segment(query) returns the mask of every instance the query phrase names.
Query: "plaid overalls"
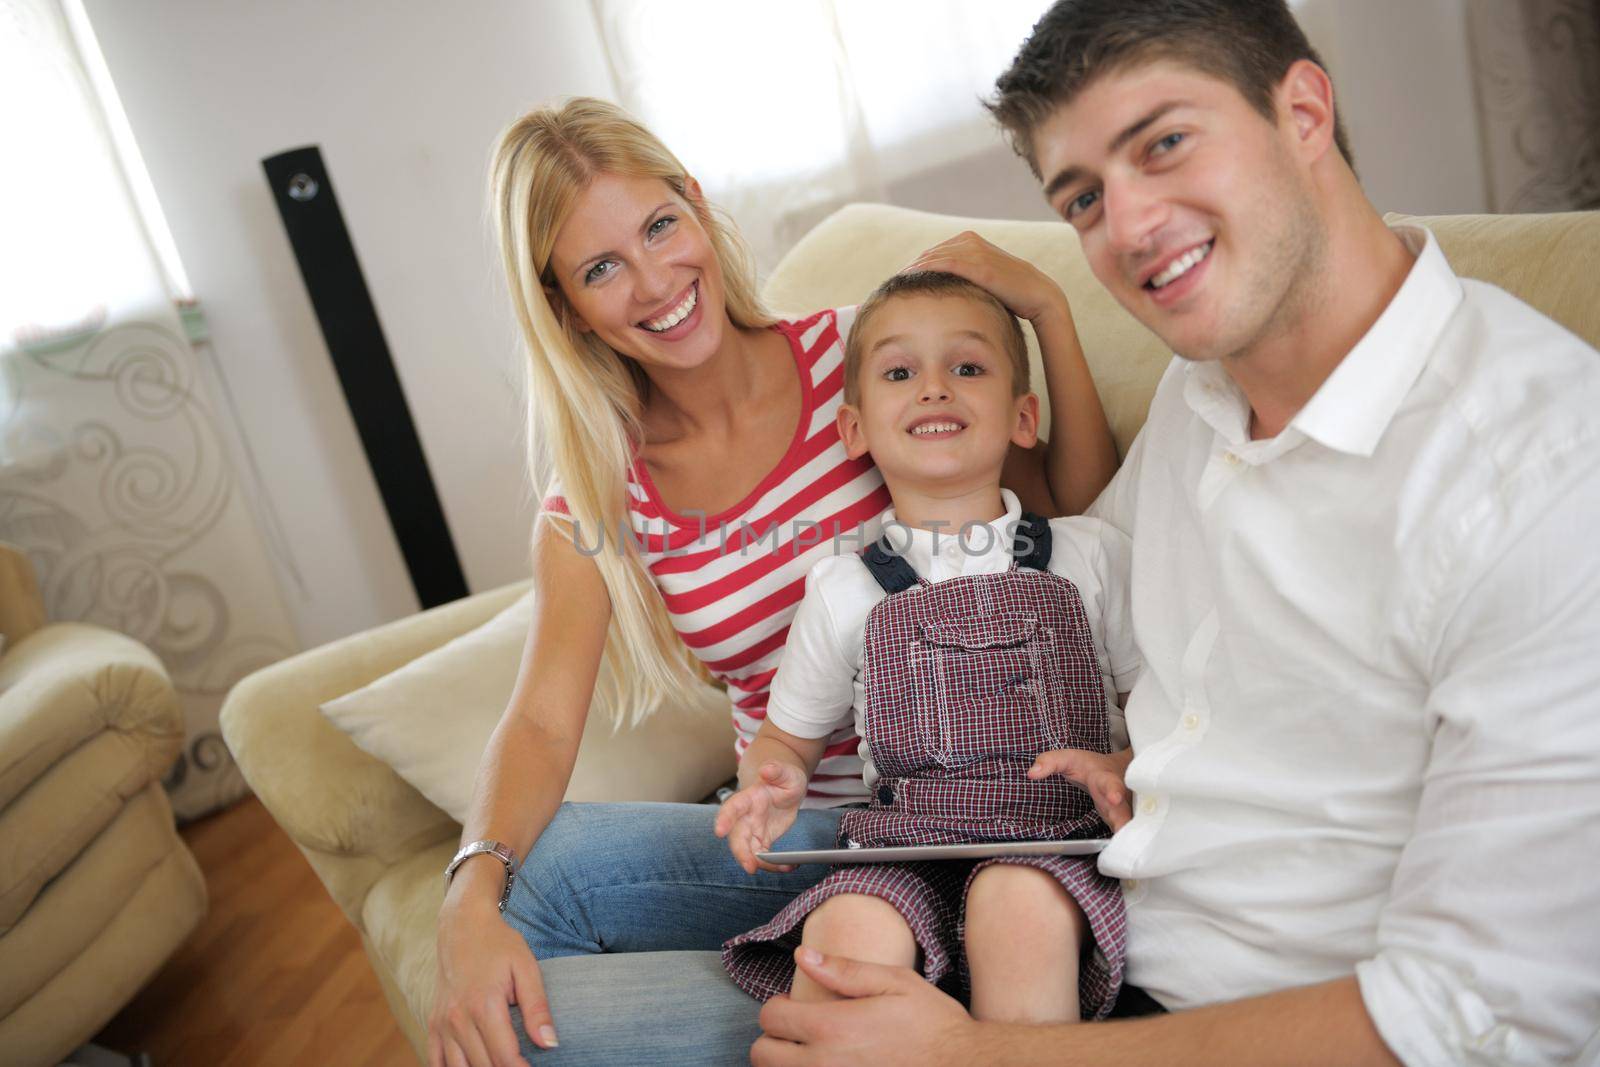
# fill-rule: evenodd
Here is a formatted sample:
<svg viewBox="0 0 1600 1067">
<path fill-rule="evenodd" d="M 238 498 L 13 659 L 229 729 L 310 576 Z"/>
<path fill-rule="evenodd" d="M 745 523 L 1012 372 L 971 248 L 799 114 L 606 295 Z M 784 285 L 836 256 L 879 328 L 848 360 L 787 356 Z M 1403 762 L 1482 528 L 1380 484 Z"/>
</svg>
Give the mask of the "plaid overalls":
<svg viewBox="0 0 1600 1067">
<path fill-rule="evenodd" d="M 1109 836 L 1086 792 L 1058 777 L 1032 782 L 1024 774 L 1039 752 L 1062 747 L 1109 752 L 1106 695 L 1082 600 L 1071 581 L 1049 573 L 1050 531 L 1047 521 L 1025 513 L 1008 571 L 927 583 L 882 540 L 862 553 L 862 561 L 887 594 L 867 616 L 862 666 L 865 693 L 864 732 L 879 779 L 869 806 L 845 811 L 840 824 L 840 846 L 906 845 Z M 993 862 L 1033 866 L 1054 876 L 1085 912 L 1096 947 L 1080 966 L 1080 1010 L 1085 1019 L 1109 1013 L 1122 980 L 1125 924 L 1120 885 L 1098 873 L 1093 857 L 1018 857 L 841 866 L 786 906 L 771 922 L 726 942 L 722 959 L 738 986 L 761 1000 L 790 988 L 803 919 L 826 899 L 845 892 L 877 896 L 892 903 L 909 924 L 922 951 L 924 976 L 961 996 L 967 987 L 963 939 L 964 900 L 973 875 Z"/>
</svg>

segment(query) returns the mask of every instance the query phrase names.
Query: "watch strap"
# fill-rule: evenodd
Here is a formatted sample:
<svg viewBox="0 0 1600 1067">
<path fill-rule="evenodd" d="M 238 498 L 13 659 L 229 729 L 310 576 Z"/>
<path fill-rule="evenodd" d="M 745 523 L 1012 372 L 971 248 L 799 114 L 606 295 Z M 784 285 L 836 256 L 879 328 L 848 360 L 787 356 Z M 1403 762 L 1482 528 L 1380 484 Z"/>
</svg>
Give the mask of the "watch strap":
<svg viewBox="0 0 1600 1067">
<path fill-rule="evenodd" d="M 515 852 L 508 846 L 496 840 L 483 839 L 475 841 L 463 846 L 455 855 L 443 873 L 447 889 L 457 868 L 469 857 L 482 853 L 492 854 L 504 864 L 506 876 L 498 907 L 503 914 L 510 896 L 518 864 Z"/>
</svg>

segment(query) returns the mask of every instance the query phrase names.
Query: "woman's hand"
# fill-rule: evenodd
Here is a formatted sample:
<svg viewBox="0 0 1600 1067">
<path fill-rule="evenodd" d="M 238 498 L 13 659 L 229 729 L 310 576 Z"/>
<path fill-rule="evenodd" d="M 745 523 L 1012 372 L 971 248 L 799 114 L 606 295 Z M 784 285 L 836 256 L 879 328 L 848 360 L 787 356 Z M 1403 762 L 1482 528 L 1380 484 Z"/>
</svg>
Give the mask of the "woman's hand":
<svg viewBox="0 0 1600 1067">
<path fill-rule="evenodd" d="M 428 1067 L 526 1067 L 510 1017 L 509 1004 L 519 1004 L 528 1036 L 540 1047 L 554 1048 L 557 1042 L 538 964 L 521 935 L 505 922 L 495 905 L 473 900 L 454 907 L 449 901 L 441 913 L 437 941 L 437 971 L 434 1002 L 428 1025 Z"/>
<path fill-rule="evenodd" d="M 1107 755 L 1087 750 L 1066 749 L 1046 751 L 1040 754 L 1027 772 L 1027 778 L 1037 780 L 1057 774 L 1086 790 L 1090 795 L 1100 816 L 1114 833 L 1132 818 L 1132 809 L 1125 781 L 1125 771 L 1133 756 L 1131 748 Z"/>
<path fill-rule="evenodd" d="M 1052 313 L 1064 315 L 1070 320 L 1070 309 L 1064 293 L 1050 277 L 1026 261 L 1002 250 L 974 232 L 965 231 L 925 251 L 900 273 L 922 270 L 942 271 L 963 277 L 991 293 L 1016 315 L 1037 325 L 1039 319 Z"/>
<path fill-rule="evenodd" d="M 747 873 L 754 874 L 757 870 L 788 871 L 793 867 L 774 865 L 757 858 L 756 853 L 770 848 L 794 823 L 799 806 L 805 795 L 807 778 L 799 767 L 780 760 L 770 760 L 759 766 L 757 781 L 733 794 L 720 806 L 714 826 L 715 835 L 727 838 L 732 854 Z"/>
</svg>

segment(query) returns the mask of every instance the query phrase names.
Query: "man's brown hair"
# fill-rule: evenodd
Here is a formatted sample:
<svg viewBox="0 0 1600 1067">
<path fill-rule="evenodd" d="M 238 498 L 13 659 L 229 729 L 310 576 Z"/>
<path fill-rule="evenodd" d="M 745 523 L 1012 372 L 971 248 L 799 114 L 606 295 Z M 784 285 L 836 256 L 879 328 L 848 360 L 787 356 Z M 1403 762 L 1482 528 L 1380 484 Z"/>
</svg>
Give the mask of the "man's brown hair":
<svg viewBox="0 0 1600 1067">
<path fill-rule="evenodd" d="M 1007 72 L 997 80 L 995 97 L 984 104 L 1009 136 L 1014 149 L 1041 178 L 1032 135 L 1039 125 L 1099 76 L 1155 60 L 1173 60 L 1234 85 L 1251 106 L 1271 122 L 1276 122 L 1273 94 L 1292 64 L 1303 58 L 1325 67 L 1283 0 L 1058 0 L 1034 27 Z M 1335 142 L 1346 162 L 1355 165 L 1343 124 L 1335 111 Z"/>
<path fill-rule="evenodd" d="M 845 402 L 852 405 L 860 404 L 860 374 L 866 330 L 878 311 L 890 301 L 903 296 L 923 294 L 974 301 L 991 310 L 999 327 L 996 339 L 1011 363 L 1013 397 L 1029 392 L 1030 369 L 1026 341 L 1019 321 L 999 299 L 983 288 L 957 275 L 940 271 L 915 271 L 894 275 L 884 282 L 859 306 L 845 345 L 843 365 Z"/>
</svg>

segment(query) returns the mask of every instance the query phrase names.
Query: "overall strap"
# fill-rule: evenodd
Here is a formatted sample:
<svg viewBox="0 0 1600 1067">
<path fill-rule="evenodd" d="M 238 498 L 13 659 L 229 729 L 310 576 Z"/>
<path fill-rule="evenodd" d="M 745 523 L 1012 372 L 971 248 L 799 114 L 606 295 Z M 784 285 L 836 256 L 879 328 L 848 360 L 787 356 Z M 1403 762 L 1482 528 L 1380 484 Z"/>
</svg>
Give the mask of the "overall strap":
<svg viewBox="0 0 1600 1067">
<path fill-rule="evenodd" d="M 1052 535 L 1048 520 L 1029 512 L 1022 512 L 1012 553 L 1018 567 L 1027 567 L 1043 571 L 1047 571 L 1052 551 Z"/>
<path fill-rule="evenodd" d="M 893 595 L 902 592 L 920 583 L 915 571 L 904 558 L 889 551 L 887 536 L 862 551 L 862 559 L 872 576 L 888 595 Z"/>
</svg>

